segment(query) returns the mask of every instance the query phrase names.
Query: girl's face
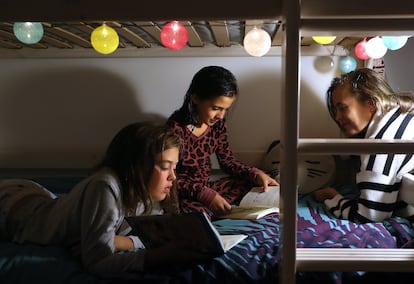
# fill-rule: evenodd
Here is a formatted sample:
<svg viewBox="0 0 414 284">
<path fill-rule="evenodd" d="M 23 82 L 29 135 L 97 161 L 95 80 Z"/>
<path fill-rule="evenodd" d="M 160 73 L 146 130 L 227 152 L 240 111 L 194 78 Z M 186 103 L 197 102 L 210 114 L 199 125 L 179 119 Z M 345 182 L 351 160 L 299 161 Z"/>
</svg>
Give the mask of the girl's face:
<svg viewBox="0 0 414 284">
<path fill-rule="evenodd" d="M 198 119 L 201 124 L 206 124 L 210 126 L 214 125 L 218 121 L 224 118 L 226 112 L 232 105 L 236 98 L 235 96 L 230 97 L 226 96 L 220 96 L 210 100 L 197 101 L 197 99 L 194 99 L 194 103 L 197 105 Z"/>
<path fill-rule="evenodd" d="M 166 150 L 161 153 L 157 154 L 155 162 L 154 169 L 149 181 L 148 187 L 151 198 L 154 201 L 161 201 L 165 199 L 169 193 L 176 177 L 175 170 L 178 162 L 179 156 L 179 148 L 171 148 Z"/>
<path fill-rule="evenodd" d="M 335 119 L 338 124 L 343 132 L 347 137 L 351 137 L 357 135 L 367 127 L 373 116 L 376 110 L 374 103 L 369 101 L 363 102 L 359 101 L 350 91 L 349 85 L 347 83 L 343 85 L 338 87 L 333 91 L 332 98 L 333 105 L 335 109 L 336 114 Z"/>
</svg>

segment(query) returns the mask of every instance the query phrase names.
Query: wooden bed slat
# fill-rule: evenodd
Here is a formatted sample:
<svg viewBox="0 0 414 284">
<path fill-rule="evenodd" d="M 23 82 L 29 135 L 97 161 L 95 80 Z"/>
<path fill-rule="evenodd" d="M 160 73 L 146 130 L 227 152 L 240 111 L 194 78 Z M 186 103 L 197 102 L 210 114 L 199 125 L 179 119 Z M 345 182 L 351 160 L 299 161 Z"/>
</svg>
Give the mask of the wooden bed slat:
<svg viewBox="0 0 414 284">
<path fill-rule="evenodd" d="M 297 271 L 363 271 L 396 272 L 414 272 L 414 249 L 380 249 L 372 248 L 350 249 L 342 248 L 296 248 L 296 265 Z"/>
<path fill-rule="evenodd" d="M 209 22 L 211 28 L 213 32 L 214 36 L 216 40 L 216 44 L 221 47 L 230 46 L 229 32 L 228 29 L 226 21 L 216 21 L 212 22 Z"/>
</svg>

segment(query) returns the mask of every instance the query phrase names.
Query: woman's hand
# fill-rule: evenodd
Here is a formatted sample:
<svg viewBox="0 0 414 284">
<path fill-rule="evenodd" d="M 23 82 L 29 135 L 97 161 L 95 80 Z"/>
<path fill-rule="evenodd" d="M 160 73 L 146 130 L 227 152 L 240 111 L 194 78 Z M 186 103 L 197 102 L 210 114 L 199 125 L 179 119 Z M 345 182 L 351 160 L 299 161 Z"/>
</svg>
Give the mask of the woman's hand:
<svg viewBox="0 0 414 284">
<path fill-rule="evenodd" d="M 211 211 L 212 210 L 215 215 L 221 215 L 230 213 L 231 209 L 231 206 L 218 192 L 208 207 Z"/>
<path fill-rule="evenodd" d="M 275 180 L 268 175 L 262 171 L 260 171 L 256 174 L 256 178 L 255 181 L 258 186 L 262 186 L 263 187 L 263 191 L 265 192 L 268 190 L 268 186 L 276 186 L 280 184 Z"/>
<path fill-rule="evenodd" d="M 339 194 L 334 188 L 328 187 L 329 188 L 325 188 L 317 190 L 312 193 L 315 200 L 319 202 L 323 202 L 327 199 L 331 199 L 337 195 L 338 194 Z"/>
</svg>

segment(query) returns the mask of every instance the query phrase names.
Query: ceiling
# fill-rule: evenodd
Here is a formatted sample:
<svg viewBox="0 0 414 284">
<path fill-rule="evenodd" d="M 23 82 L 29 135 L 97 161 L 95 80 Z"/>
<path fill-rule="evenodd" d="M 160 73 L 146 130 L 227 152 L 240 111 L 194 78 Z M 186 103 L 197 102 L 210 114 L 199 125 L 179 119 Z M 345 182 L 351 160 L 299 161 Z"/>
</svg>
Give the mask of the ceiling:
<svg viewBox="0 0 414 284">
<path fill-rule="evenodd" d="M 28 56 L 44 56 L 58 53 L 62 56 L 68 56 L 81 53 L 90 55 L 95 53 L 90 42 L 91 32 L 104 22 L 42 22 L 44 34 L 40 42 L 33 44 L 26 44 L 19 41 L 13 33 L 13 22 L 0 22 L 0 57 L 12 53 Z M 223 51 L 228 50 L 243 50 L 243 40 L 246 33 L 255 27 L 262 28 L 268 32 L 272 40 L 272 47 L 281 47 L 283 34 L 280 20 L 229 20 L 223 21 L 215 20 L 213 21 L 180 21 L 187 29 L 189 37 L 185 50 L 187 55 L 191 51 L 199 53 L 205 52 L 207 48 Z M 128 55 L 135 54 L 141 56 L 152 54 L 159 55 L 161 50 L 170 54 L 177 52 L 168 50 L 162 44 L 160 38 L 161 29 L 168 22 L 152 21 L 108 21 L 104 23 L 117 30 L 120 41 L 119 46 L 113 56 L 128 51 Z M 360 38 L 342 38 L 335 39 L 334 44 L 349 46 L 355 44 Z M 318 45 L 309 37 L 304 37 L 300 40 L 302 46 Z M 155 49 L 159 53 L 154 53 Z"/>
</svg>

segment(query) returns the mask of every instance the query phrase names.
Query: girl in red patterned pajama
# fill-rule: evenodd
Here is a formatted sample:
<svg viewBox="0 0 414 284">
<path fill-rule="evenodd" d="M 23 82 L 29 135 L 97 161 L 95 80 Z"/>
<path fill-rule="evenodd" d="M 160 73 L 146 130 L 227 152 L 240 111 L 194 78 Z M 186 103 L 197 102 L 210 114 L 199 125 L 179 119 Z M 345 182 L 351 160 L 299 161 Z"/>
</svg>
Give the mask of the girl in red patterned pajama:
<svg viewBox="0 0 414 284">
<path fill-rule="evenodd" d="M 207 213 L 210 218 L 231 212 L 231 205 L 239 202 L 252 186 L 262 186 L 265 192 L 269 185 L 278 185 L 277 181 L 258 168 L 246 165 L 235 158 L 230 148 L 226 124 L 225 115 L 238 96 L 238 89 L 237 82 L 233 74 L 225 68 L 218 66 L 207 66 L 198 71 L 193 78 L 184 99 L 183 105 L 170 116 L 167 123 L 182 140 L 179 162 L 177 166 L 177 186 L 182 212 L 199 211 Z M 214 181 L 210 180 L 211 166 L 210 156 L 214 154 L 217 158 L 220 168 L 230 176 Z"/>
</svg>

